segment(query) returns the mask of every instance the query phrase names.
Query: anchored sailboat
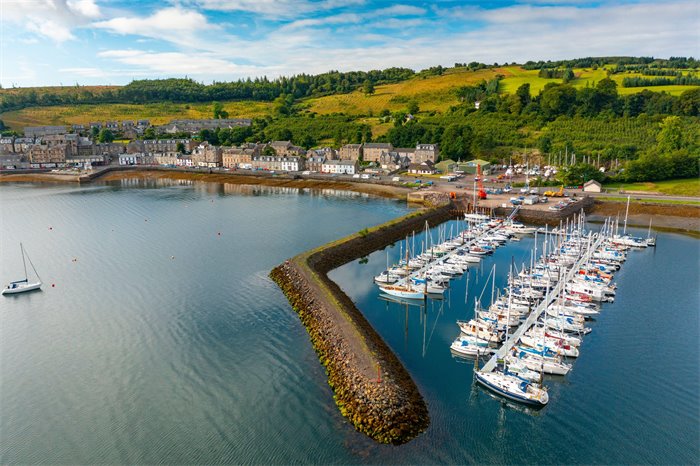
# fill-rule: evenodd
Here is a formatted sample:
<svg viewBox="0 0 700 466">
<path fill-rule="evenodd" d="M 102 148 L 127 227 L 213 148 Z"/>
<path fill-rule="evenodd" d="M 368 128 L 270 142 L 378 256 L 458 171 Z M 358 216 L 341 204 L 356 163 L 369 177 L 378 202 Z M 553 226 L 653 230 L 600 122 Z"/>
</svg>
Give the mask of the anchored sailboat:
<svg viewBox="0 0 700 466">
<path fill-rule="evenodd" d="M 15 294 L 40 289 L 42 282 L 31 260 L 23 247 L 22 242 L 20 245 L 23 261 L 25 278 L 21 280 L 10 282 L 7 287 L 0 293 L 4 295 L 11 294 Z M 28 260 L 36 276 L 38 281 L 29 283 L 26 265 L 26 260 Z"/>
</svg>

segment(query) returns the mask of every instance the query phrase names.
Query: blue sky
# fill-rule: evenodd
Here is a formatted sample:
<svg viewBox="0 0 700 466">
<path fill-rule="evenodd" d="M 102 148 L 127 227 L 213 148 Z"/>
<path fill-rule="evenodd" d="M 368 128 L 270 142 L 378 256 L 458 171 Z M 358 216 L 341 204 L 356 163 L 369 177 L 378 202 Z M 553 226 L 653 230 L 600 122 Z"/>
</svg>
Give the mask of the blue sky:
<svg viewBox="0 0 700 466">
<path fill-rule="evenodd" d="M 480 61 L 490 63 L 608 55 L 663 56 L 700 56 L 700 1 L 692 0 L 650 1 L 646 0 L 596 1 L 564 0 L 500 1 L 454 1 L 448 0 L 392 2 L 373 0 L 171 0 L 152 1 L 96 0 L 0 0 L 0 82 L 3 87 L 21 86 L 91 84 L 126 84 L 133 79 L 187 76 L 205 83 L 266 75 L 270 77 L 335 70 L 366 70 L 398 66 L 421 69 L 440 64 L 451 67 L 455 62 Z"/>
</svg>

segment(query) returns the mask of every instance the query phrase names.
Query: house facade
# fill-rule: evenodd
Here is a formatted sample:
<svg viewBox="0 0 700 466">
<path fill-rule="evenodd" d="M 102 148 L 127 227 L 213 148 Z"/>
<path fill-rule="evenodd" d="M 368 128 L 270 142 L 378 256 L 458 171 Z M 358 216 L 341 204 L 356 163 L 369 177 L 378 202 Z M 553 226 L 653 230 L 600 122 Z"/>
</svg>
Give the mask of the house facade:
<svg viewBox="0 0 700 466">
<path fill-rule="evenodd" d="M 380 157 L 383 152 L 391 152 L 393 148 L 392 144 L 388 143 L 365 143 L 362 148 L 363 154 L 363 160 L 366 162 L 378 162 Z"/>
<path fill-rule="evenodd" d="M 221 147 L 211 145 L 207 142 L 203 142 L 195 147 L 192 153 L 193 166 L 202 167 L 214 168 L 222 165 L 222 151 Z"/>
<path fill-rule="evenodd" d="M 425 161 L 429 161 L 435 163 L 439 157 L 439 146 L 436 144 L 417 144 L 414 152 L 414 156 L 411 161 L 414 163 L 421 163 Z"/>
<path fill-rule="evenodd" d="M 340 148 L 339 154 L 340 160 L 359 160 L 363 153 L 363 144 L 346 144 Z"/>
<path fill-rule="evenodd" d="M 178 165 L 178 154 L 173 152 L 165 152 L 159 153 L 152 154 L 154 159 L 154 163 L 159 165 L 176 166 Z"/>
<path fill-rule="evenodd" d="M 173 134 L 180 132 L 186 132 L 193 134 L 205 129 L 210 130 L 215 130 L 216 128 L 229 129 L 236 127 L 251 126 L 252 120 L 243 118 L 235 118 L 233 119 L 181 119 L 173 120 L 166 124 L 158 128 L 160 132 Z"/>
<path fill-rule="evenodd" d="M 35 144 L 29 149 L 28 154 L 29 161 L 31 164 L 64 163 L 66 162 L 66 158 L 69 154 L 69 146 L 65 144 L 48 145 L 40 144 Z"/>
<path fill-rule="evenodd" d="M 598 193 L 602 192 L 602 184 L 595 180 L 590 180 L 586 182 L 585 182 L 583 186 L 583 191 L 585 192 L 589 192 Z"/>
<path fill-rule="evenodd" d="M 322 172 L 323 168 L 323 164 L 326 162 L 327 158 L 323 155 L 316 154 L 306 158 L 306 169 L 311 171 L 318 172 Z"/>
<path fill-rule="evenodd" d="M 299 171 L 305 169 L 304 159 L 299 156 L 291 156 L 287 157 L 283 156 L 272 156 L 260 155 L 252 157 L 252 168 L 273 171 Z"/>
<path fill-rule="evenodd" d="M 436 169 L 431 161 L 425 161 L 421 163 L 413 163 L 409 166 L 408 171 L 409 173 L 417 175 L 430 175 L 436 173 Z"/>
<path fill-rule="evenodd" d="M 252 157 L 256 154 L 254 149 L 233 147 L 225 147 L 222 151 L 222 166 L 229 168 L 247 168 L 251 167 Z"/>
<path fill-rule="evenodd" d="M 153 140 L 145 140 L 143 141 L 144 152 L 148 153 L 169 152 L 177 153 L 177 149 L 178 143 L 182 143 L 185 151 L 190 152 L 196 147 L 197 143 L 191 139 L 155 139 Z"/>
<path fill-rule="evenodd" d="M 354 160 L 326 160 L 322 166 L 322 173 L 339 174 L 355 175 L 358 171 L 358 161 Z"/>
</svg>

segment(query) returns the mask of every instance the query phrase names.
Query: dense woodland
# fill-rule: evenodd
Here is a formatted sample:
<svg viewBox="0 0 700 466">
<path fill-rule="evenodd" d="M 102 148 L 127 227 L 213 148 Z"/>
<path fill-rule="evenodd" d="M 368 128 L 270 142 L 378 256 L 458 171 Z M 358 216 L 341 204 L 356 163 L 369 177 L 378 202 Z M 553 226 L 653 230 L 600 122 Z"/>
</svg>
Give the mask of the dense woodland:
<svg viewBox="0 0 700 466">
<path fill-rule="evenodd" d="M 400 82 L 417 75 L 424 77 L 443 74 L 446 69 L 439 66 L 416 73 L 412 70 L 400 68 L 366 72 L 330 72 L 315 76 L 305 75 L 269 80 L 264 78 L 206 85 L 188 79 L 138 80 L 118 89 L 92 93 L 77 87 L 74 92 L 19 92 L 8 90 L 1 92 L 0 112 L 25 106 L 109 102 L 140 103 L 163 101 L 196 102 L 243 100 L 270 101 L 274 103 L 271 116 L 253 119 L 252 127 L 203 131 L 198 137 L 213 144 L 233 145 L 248 142 L 287 140 L 305 148 L 363 142 L 390 142 L 396 147 L 411 147 L 420 142 L 438 142 L 443 157 L 462 160 L 478 157 L 500 163 L 524 153 L 539 154 L 540 161 L 576 162 L 561 174 L 567 182 L 610 177 L 626 181 L 658 180 L 700 175 L 700 88 L 691 89 L 678 96 L 647 90 L 628 95 L 619 95 L 616 81 L 606 78 L 591 86 L 576 88 L 569 81 L 574 79 L 572 68 L 606 66 L 611 73 L 634 73 L 643 76 L 627 77 L 622 83 L 627 86 L 679 83 L 700 84 L 693 73 L 700 65 L 694 58 L 655 59 L 650 57 L 592 57 L 575 60 L 525 63 L 525 69 L 539 70 L 540 77 L 561 79 L 562 83 L 548 83 L 540 93 L 532 95 L 529 84 L 522 84 L 513 94 L 501 92 L 501 76 L 454 90 L 455 105 L 444 112 L 422 112 L 416 102 L 406 98 L 406 109 L 392 113 L 385 109 L 378 115 L 318 115 L 309 110 L 304 98 L 360 90 L 371 95 L 376 84 Z M 372 134 L 373 122 L 392 126 L 381 137 Z M 213 118 L 227 117 L 221 105 L 214 102 Z M 468 64 L 454 64 L 476 70 L 490 66 L 472 61 Z M 148 129 L 145 138 L 159 137 L 153 129 Z M 606 168 L 606 175 L 598 171 L 601 166 Z"/>
</svg>

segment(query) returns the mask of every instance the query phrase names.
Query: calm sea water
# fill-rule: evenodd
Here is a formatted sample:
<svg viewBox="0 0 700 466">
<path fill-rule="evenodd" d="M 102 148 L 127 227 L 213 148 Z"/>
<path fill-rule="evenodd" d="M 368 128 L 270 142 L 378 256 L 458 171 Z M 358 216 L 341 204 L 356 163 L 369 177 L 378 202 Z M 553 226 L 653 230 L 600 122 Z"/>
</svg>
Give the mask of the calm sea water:
<svg viewBox="0 0 700 466">
<path fill-rule="evenodd" d="M 606 306 L 582 346 L 582 354 L 568 377 L 548 380 L 551 402 L 543 411 L 532 412 L 500 402 L 472 383 L 472 364 L 452 358 L 448 345 L 459 332 L 455 320 L 469 317 L 474 305 L 465 303 L 466 276 L 454 282 L 446 301 L 431 301 L 423 308 L 379 301 L 370 277 L 385 267 L 386 251 L 380 251 L 331 273 L 408 367 L 428 403 L 433 423 L 425 434 L 403 447 L 381 446 L 355 432 L 337 411 L 323 371 L 295 314 L 267 274 L 272 267 L 294 254 L 408 211 L 402 203 L 347 193 L 173 182 L 126 181 L 92 186 L 0 185 L 0 283 L 23 275 L 18 243 L 22 240 L 44 282 L 44 291 L 0 299 L 0 463 L 504 463 L 698 463 L 700 431 L 698 241 L 679 235 L 660 233 L 656 250 L 635 251 L 617 277 L 618 302 Z M 469 301 L 481 293 L 492 263 L 497 263 L 497 286 L 503 286 L 509 261 L 528 262 L 532 238 L 503 248 L 468 275 Z M 399 245 L 386 249 L 396 259 Z M 481 300 L 490 300 L 490 285 Z"/>
</svg>

